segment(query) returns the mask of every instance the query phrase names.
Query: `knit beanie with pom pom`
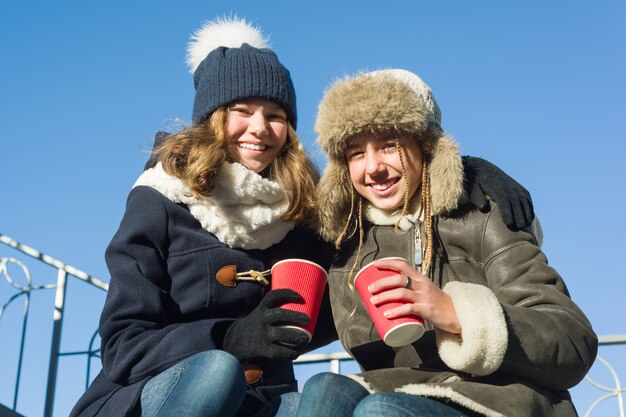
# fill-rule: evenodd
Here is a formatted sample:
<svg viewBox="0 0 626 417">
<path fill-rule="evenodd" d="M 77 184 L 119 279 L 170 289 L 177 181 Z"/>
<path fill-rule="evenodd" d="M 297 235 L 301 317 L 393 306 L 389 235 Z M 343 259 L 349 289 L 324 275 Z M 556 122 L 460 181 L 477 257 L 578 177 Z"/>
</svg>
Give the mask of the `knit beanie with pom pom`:
<svg viewBox="0 0 626 417">
<path fill-rule="evenodd" d="M 195 124 L 208 117 L 218 108 L 238 100 L 255 97 L 269 100 L 278 103 L 285 111 L 292 126 L 296 129 L 297 117 L 295 90 L 289 72 L 280 62 L 276 54 L 269 47 L 268 39 L 264 37 L 259 28 L 253 26 L 243 19 L 235 18 L 222 18 L 205 23 L 192 37 L 187 49 L 187 62 L 192 73 L 196 92 L 194 102 L 192 120 Z"/>
</svg>

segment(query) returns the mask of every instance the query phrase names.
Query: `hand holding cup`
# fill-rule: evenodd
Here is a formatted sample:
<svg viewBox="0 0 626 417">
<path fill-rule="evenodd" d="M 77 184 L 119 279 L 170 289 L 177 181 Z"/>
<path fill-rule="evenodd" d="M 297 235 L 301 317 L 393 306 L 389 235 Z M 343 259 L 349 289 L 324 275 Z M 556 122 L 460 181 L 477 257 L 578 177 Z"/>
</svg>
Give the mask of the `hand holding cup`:
<svg viewBox="0 0 626 417">
<path fill-rule="evenodd" d="M 377 295 L 374 295 L 380 280 L 384 280 L 388 277 L 398 277 L 398 271 L 385 267 L 384 262 L 376 261 L 363 267 L 355 277 L 354 283 L 381 337 L 386 344 L 393 347 L 407 345 L 419 339 L 425 331 L 422 318 L 414 314 L 392 315 L 394 310 L 402 307 L 407 303 L 398 296 L 394 299 Z M 387 261 L 405 263 L 402 258 L 383 258 Z"/>
<path fill-rule="evenodd" d="M 311 318 L 310 322 L 304 326 L 286 326 L 299 329 L 306 333 L 310 340 L 313 335 L 322 301 L 324 290 L 327 280 L 327 276 L 326 271 L 316 263 L 303 259 L 294 258 L 282 260 L 274 264 L 271 270 L 271 290 L 286 288 L 296 291 L 303 299 L 303 303 L 289 303 L 282 305 L 282 308 L 305 313 Z"/>
<path fill-rule="evenodd" d="M 430 279 L 401 258 L 384 258 L 371 263 L 379 268 L 390 270 L 394 272 L 370 285 L 368 289 L 372 294 L 371 302 L 375 305 L 383 304 L 393 300 L 403 300 L 402 304 L 385 311 L 386 317 L 391 319 L 410 314 L 416 315 L 429 322 L 435 327 L 450 333 L 461 334 L 461 326 L 457 316 L 450 296 L 435 284 Z"/>
</svg>

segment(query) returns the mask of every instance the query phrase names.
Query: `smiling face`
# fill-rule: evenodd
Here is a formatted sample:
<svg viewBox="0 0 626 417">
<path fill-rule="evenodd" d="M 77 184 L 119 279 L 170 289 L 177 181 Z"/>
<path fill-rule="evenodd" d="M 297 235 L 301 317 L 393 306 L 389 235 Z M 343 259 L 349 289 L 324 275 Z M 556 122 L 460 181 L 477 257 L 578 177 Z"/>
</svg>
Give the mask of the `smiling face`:
<svg viewBox="0 0 626 417">
<path fill-rule="evenodd" d="M 422 167 L 422 153 L 420 147 L 415 140 L 407 136 L 398 137 L 387 133 L 363 134 L 352 142 L 345 151 L 345 155 L 352 183 L 358 193 L 376 207 L 383 210 L 393 211 L 402 206 L 404 202 L 405 190 L 407 181 L 403 178 L 405 174 L 408 181 L 408 199 L 412 198 L 421 183 Z M 402 164 L 396 144 L 396 137 L 399 141 L 406 173 L 403 173 Z"/>
<path fill-rule="evenodd" d="M 226 126 L 226 132 L 238 162 L 254 172 L 260 173 L 272 163 L 283 147 L 286 141 L 288 130 L 287 114 L 282 107 L 275 103 L 264 99 L 253 98 L 234 102 L 228 106 L 228 116 Z"/>
</svg>

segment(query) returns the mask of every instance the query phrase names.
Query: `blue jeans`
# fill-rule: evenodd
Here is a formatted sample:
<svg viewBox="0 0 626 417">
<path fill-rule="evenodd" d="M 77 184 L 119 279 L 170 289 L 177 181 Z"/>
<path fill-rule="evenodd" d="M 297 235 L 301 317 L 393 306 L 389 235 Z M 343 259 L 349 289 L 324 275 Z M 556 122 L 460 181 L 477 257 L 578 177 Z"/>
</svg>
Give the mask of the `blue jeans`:
<svg viewBox="0 0 626 417">
<path fill-rule="evenodd" d="M 254 417 L 294 417 L 296 414 L 301 396 L 301 393 L 292 392 L 290 393 L 282 394 L 281 396 L 276 398 L 269 404 L 264 407 L 261 411 L 254 415 Z"/>
<path fill-rule="evenodd" d="M 143 389 L 141 395 L 141 401 L 142 417 L 170 416 L 209 417 L 235 416 L 243 400 L 247 385 L 245 379 L 243 368 L 237 359 L 228 353 L 220 350 L 209 350 L 192 355 L 150 379 Z"/>
<path fill-rule="evenodd" d="M 305 384 L 296 417 L 377 417 L 381 416 L 390 417 L 468 417 L 468 415 L 450 406 L 429 398 L 400 393 L 379 393 L 371 394 L 357 382 L 345 376 L 329 373 L 322 373 L 310 378 Z"/>
<path fill-rule="evenodd" d="M 243 368 L 237 359 L 228 353 L 220 350 L 209 350 L 192 355 L 150 379 L 143 389 L 141 395 L 142 417 L 172 416 L 199 417 L 231 417 L 244 412 L 240 410 L 247 388 Z M 259 410 L 245 410 L 245 414 L 261 417 L 294 417 L 300 397 L 298 393 L 287 393 L 267 404 Z"/>
</svg>

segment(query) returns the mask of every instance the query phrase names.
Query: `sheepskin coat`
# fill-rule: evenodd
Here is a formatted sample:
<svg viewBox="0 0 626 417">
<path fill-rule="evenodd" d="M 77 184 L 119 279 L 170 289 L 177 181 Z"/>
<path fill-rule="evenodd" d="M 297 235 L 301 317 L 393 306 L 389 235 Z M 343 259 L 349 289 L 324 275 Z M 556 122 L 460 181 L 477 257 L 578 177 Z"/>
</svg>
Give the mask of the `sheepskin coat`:
<svg viewBox="0 0 626 417">
<path fill-rule="evenodd" d="M 530 230 L 511 231 L 502 221 L 497 204 L 491 200 L 489 211 L 483 212 L 472 206 L 463 191 L 463 171 L 458 148 L 451 138 L 440 132 L 431 143 L 422 143 L 431 154 L 430 172 L 433 228 L 433 254 L 429 278 L 450 296 L 462 327 L 462 336 L 439 331 L 427 323 L 425 335 L 410 345 L 393 348 L 383 342 L 351 281 L 361 268 L 376 259 L 399 256 L 410 262 L 419 262 L 425 235 L 423 221 L 417 216 L 421 203 L 419 189 L 411 205 L 411 215 L 402 218 L 400 234 L 393 230 L 398 218 L 366 205 L 363 211 L 363 236 L 360 251 L 358 229 L 344 240 L 330 268 L 329 285 L 334 321 L 343 346 L 361 367 L 362 372 L 355 378 L 372 391 L 399 392 L 430 397 L 458 404 L 481 415 L 493 417 L 571 417 L 577 415 L 567 390 L 581 381 L 594 361 L 597 349 L 597 338 L 588 320 L 571 298 L 558 272 L 551 267 Z M 318 189 L 320 230 L 327 241 L 334 242 L 344 228 L 352 202 L 351 185 L 343 153 L 349 138 L 365 131 L 394 131 L 420 139 L 428 127 L 429 121 L 413 91 L 395 77 L 377 76 L 359 76 L 339 83 L 327 93 L 320 107 L 316 128 L 320 134 L 318 142 L 329 156 L 329 162 Z"/>
<path fill-rule="evenodd" d="M 232 198 L 221 197 L 222 210 L 210 201 L 193 200 L 180 182 L 161 171 L 158 166 L 143 173 L 129 195 L 123 219 L 106 252 L 106 260 L 111 276 L 109 289 L 100 322 L 103 369 L 74 408 L 72 416 L 119 416 L 137 415 L 139 398 L 143 387 L 149 379 L 193 354 L 210 349 L 221 349 L 225 332 L 234 321 L 247 315 L 256 307 L 270 288 L 258 281 L 240 281 L 234 286 L 226 285 L 215 277 L 222 268 L 238 272 L 269 270 L 274 262 L 287 258 L 298 257 L 324 263 L 311 248 L 316 247 L 317 239 L 310 229 L 293 225 L 270 228 L 271 221 L 263 222 L 261 214 L 258 227 L 239 223 L 244 215 L 237 211 L 234 193 L 246 193 L 244 188 L 235 185 L 240 179 L 249 185 L 256 182 L 266 202 L 257 202 L 241 209 L 249 211 L 254 204 L 259 214 L 272 210 L 275 192 L 265 189 L 261 176 L 252 173 L 256 178 L 231 178 Z M 259 359 L 254 362 L 263 372 L 263 379 L 248 388 L 247 405 L 258 400 L 260 404 L 285 392 L 298 390 L 290 360 Z M 311 349 L 336 339 L 327 301 L 322 307 Z M 248 191 L 248 201 L 252 203 L 255 192 Z M 222 189 L 213 194 L 214 199 L 226 192 Z"/>
<path fill-rule="evenodd" d="M 462 204 L 448 216 L 435 216 L 435 251 L 430 278 L 451 296 L 463 330 L 462 337 L 429 328 L 421 339 L 408 346 L 393 349 L 383 343 L 361 300 L 347 283 L 356 257 L 357 238 L 346 242 L 334 261 L 329 274 L 330 295 L 335 324 L 342 344 L 364 371 L 360 375 L 371 390 L 408 393 L 449 400 L 486 416 L 529 417 L 567 417 L 577 416 L 567 391 L 583 378 L 595 358 L 597 339 L 586 317 L 569 297 L 566 287 L 558 273 L 551 267 L 529 231 L 512 232 L 502 223 L 495 203 L 487 214 L 479 211 L 468 204 Z M 373 260 L 391 256 L 413 259 L 415 255 L 415 224 L 404 235 L 395 234 L 393 224 L 376 225 L 366 220 L 364 241 L 356 271 Z"/>
</svg>

